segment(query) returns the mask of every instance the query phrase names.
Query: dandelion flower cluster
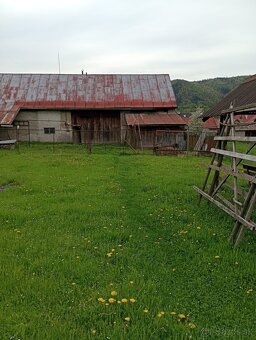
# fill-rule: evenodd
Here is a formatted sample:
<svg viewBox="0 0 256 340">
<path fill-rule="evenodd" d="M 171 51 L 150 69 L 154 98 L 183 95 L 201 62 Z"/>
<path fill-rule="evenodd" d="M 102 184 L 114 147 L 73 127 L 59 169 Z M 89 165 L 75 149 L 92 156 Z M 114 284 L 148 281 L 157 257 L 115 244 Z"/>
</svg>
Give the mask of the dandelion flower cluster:
<svg viewBox="0 0 256 340">
<path fill-rule="evenodd" d="M 129 303 L 134 304 L 136 301 L 136 299 L 132 297 L 133 298 L 124 298 L 117 300 L 113 297 L 116 297 L 118 295 L 117 291 L 114 290 L 110 292 L 111 297 L 110 297 L 106 299 L 102 297 L 97 298 L 98 302 L 105 303 L 107 301 L 106 305 L 113 304 L 116 302 L 118 304 L 131 302 Z"/>
<path fill-rule="evenodd" d="M 161 316 L 165 315 L 165 312 L 162 311 L 157 314 L 158 317 L 163 317 Z"/>
</svg>

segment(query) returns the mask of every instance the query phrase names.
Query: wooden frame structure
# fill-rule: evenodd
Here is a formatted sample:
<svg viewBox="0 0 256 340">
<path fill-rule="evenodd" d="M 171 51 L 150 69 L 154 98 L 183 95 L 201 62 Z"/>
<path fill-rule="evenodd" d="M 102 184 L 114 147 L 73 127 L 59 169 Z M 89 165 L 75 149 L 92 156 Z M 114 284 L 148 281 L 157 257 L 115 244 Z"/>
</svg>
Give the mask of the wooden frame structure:
<svg viewBox="0 0 256 340">
<path fill-rule="evenodd" d="M 256 112 L 256 104 L 251 104 L 243 107 L 233 108 L 223 111 L 220 120 L 220 126 L 219 135 L 214 138 L 216 142 L 216 147 L 210 150 L 213 154 L 206 176 L 205 180 L 201 189 L 195 186 L 193 187 L 199 194 L 199 200 L 198 204 L 200 204 L 202 197 L 206 198 L 209 202 L 213 203 L 236 220 L 230 238 L 231 242 L 236 246 L 240 243 L 246 229 L 256 231 L 256 223 L 251 220 L 256 203 L 256 156 L 251 154 L 256 144 L 256 137 L 241 137 L 236 134 L 235 114 L 248 114 Z M 247 150 L 244 152 L 238 152 L 238 143 L 240 143 L 239 149 L 241 145 L 247 144 Z M 244 161 L 249 162 L 249 164 L 244 163 Z M 242 170 L 246 170 L 246 173 Z"/>
</svg>

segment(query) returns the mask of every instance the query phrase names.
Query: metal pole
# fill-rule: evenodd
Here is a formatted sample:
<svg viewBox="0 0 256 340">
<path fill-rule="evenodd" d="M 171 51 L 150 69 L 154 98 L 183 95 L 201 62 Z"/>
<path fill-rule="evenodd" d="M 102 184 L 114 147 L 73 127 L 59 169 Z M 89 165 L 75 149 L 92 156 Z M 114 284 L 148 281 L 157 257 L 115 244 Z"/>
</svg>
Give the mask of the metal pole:
<svg viewBox="0 0 256 340">
<path fill-rule="evenodd" d="M 29 147 L 31 143 L 30 129 L 30 123 L 28 120 L 28 126 L 29 140 Z"/>
</svg>

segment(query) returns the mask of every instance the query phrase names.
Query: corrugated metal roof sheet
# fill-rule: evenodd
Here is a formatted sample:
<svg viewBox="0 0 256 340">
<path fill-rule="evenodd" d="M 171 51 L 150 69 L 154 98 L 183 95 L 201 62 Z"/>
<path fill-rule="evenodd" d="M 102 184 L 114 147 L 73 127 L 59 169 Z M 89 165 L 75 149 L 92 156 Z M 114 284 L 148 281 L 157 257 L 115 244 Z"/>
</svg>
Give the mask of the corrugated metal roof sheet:
<svg viewBox="0 0 256 340">
<path fill-rule="evenodd" d="M 203 128 L 206 129 L 218 129 L 219 127 L 219 119 L 214 117 L 211 117 L 209 118 L 205 121 L 203 123 Z M 183 117 L 181 118 L 185 121 L 187 125 L 191 122 L 192 118 L 193 117 Z"/>
<path fill-rule="evenodd" d="M 256 114 L 249 115 L 245 114 L 246 115 L 235 115 L 235 122 L 243 123 L 247 123 L 250 124 L 256 122 Z"/>
<path fill-rule="evenodd" d="M 149 125 L 153 126 L 160 125 L 186 125 L 186 123 L 178 114 L 174 113 L 169 113 L 171 114 L 165 113 L 154 113 L 150 114 L 126 114 L 125 116 L 127 124 L 127 125 L 131 126 L 138 125 L 142 126 Z"/>
<path fill-rule="evenodd" d="M 204 120 L 208 118 L 209 117 L 221 115 L 221 112 L 230 108 L 231 102 L 234 108 L 242 106 L 256 103 L 256 75 L 249 77 L 247 80 L 232 91 L 213 107 L 202 115 Z"/>
<path fill-rule="evenodd" d="M 214 117 L 211 117 L 204 122 L 203 123 L 203 128 L 206 129 L 213 129 L 215 130 L 216 128 L 216 131 L 219 127 L 219 119 Z"/>
<path fill-rule="evenodd" d="M 136 74 L 131 75 L 127 74 L 92 75 L 83 74 L 0 74 L 0 124 L 11 124 L 21 108 L 40 109 L 91 109 L 132 108 L 138 109 L 141 108 L 174 108 L 177 106 L 169 75 L 165 74 L 154 75 Z"/>
</svg>

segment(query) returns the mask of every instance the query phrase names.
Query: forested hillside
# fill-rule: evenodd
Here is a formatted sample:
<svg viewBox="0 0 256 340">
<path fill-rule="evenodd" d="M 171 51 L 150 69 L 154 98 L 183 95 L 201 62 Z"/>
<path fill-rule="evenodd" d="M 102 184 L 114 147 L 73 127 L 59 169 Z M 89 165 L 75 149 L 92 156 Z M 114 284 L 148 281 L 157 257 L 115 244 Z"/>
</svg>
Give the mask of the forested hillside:
<svg viewBox="0 0 256 340">
<path fill-rule="evenodd" d="M 249 76 L 236 76 L 237 77 L 207 79 L 199 81 L 188 81 L 180 79 L 173 80 L 172 82 L 178 106 L 178 110 L 181 112 L 188 112 L 195 111 L 197 107 L 202 107 L 204 111 L 205 111 L 214 105 L 222 98 L 241 83 Z"/>
</svg>

